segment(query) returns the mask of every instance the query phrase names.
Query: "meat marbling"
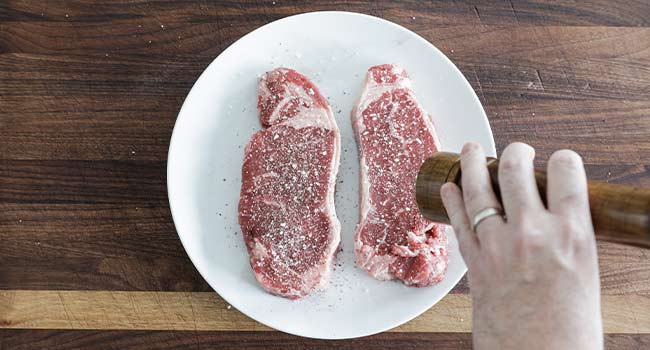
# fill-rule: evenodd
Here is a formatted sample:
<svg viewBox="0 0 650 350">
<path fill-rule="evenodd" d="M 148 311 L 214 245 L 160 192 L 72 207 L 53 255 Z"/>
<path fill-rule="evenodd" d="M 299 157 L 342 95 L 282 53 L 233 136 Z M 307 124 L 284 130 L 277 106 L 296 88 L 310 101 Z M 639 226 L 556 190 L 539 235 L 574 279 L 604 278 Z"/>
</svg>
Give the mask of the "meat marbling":
<svg viewBox="0 0 650 350">
<path fill-rule="evenodd" d="M 250 257 L 250 262 L 256 278 L 263 288 L 273 294 L 292 299 L 300 298 L 325 285 L 331 272 L 331 266 L 340 242 L 340 224 L 336 216 L 334 205 L 335 181 L 339 163 L 340 143 L 340 134 L 329 105 L 314 85 L 306 77 L 291 69 L 279 68 L 264 74 L 260 80 L 258 102 L 259 116 L 264 129 L 254 134 L 245 149 L 239 208 L 239 221 Z"/>
<path fill-rule="evenodd" d="M 386 64 L 369 68 L 364 88 L 352 113 L 352 123 L 356 134 L 360 158 L 360 220 L 355 233 L 355 251 L 358 266 L 365 270 L 373 277 L 381 280 L 400 279 L 407 285 L 422 287 L 436 283 L 443 279 L 447 266 L 448 245 L 443 226 L 427 221 L 419 212 L 415 198 L 415 180 L 420 167 L 426 158 L 440 147 L 431 117 L 417 101 L 412 90 L 410 78 L 404 69 L 398 66 Z"/>
</svg>

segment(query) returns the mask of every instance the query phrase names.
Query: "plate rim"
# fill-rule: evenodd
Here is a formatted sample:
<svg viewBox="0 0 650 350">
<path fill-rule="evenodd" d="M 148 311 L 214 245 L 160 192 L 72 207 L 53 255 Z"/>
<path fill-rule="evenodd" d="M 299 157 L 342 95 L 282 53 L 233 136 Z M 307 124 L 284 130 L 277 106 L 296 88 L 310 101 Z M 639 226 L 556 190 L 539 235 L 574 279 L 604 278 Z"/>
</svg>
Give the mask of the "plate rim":
<svg viewBox="0 0 650 350">
<path fill-rule="evenodd" d="M 382 18 L 358 12 L 344 11 L 313 11 L 300 13 L 280 18 L 259 27 L 242 36 L 222 51 L 205 67 L 188 92 L 177 115 L 171 135 L 167 154 L 166 177 L 168 202 L 175 230 L 188 257 L 205 282 L 225 301 L 230 305 L 230 301 L 220 293 L 218 288 L 205 277 L 204 268 L 196 263 L 192 253 L 187 249 L 188 245 L 185 241 L 178 226 L 176 217 L 178 213 L 173 204 L 172 186 L 170 180 L 172 169 L 170 160 L 175 149 L 174 145 L 180 143 L 177 139 L 179 125 L 184 111 L 191 96 L 196 93 L 195 87 L 207 76 L 206 74 L 212 66 L 217 64 L 224 55 L 238 47 L 244 39 L 281 22 L 293 20 L 297 17 L 304 17 L 325 15 L 330 16 L 339 16 L 362 17 L 368 20 L 376 21 L 408 34 L 436 51 L 452 70 L 461 77 L 465 88 L 472 92 L 471 95 L 478 106 L 482 115 L 481 120 L 489 133 L 489 149 L 485 149 L 488 155 L 496 155 L 494 136 L 487 115 L 479 98 L 474 89 L 462 72 L 441 50 L 417 33 L 401 25 Z M 436 304 L 450 292 L 444 294 L 432 299 L 428 305 L 410 315 L 394 321 L 388 326 L 379 329 L 361 332 L 353 336 L 330 336 L 322 335 L 318 336 L 303 334 L 299 331 L 290 330 L 283 326 L 270 325 L 240 310 L 235 306 L 241 313 L 257 322 L 276 330 L 289 334 L 307 338 L 329 340 L 358 338 L 381 333 L 404 324 L 420 316 Z M 462 273 L 452 282 L 455 287 L 468 271 L 466 265 Z"/>
</svg>

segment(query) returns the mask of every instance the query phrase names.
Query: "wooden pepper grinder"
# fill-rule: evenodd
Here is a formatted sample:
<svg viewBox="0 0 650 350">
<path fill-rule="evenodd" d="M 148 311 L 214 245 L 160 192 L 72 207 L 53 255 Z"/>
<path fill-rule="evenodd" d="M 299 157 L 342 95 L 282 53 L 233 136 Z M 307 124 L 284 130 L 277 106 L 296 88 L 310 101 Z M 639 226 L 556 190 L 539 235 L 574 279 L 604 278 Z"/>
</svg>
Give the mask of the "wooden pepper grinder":
<svg viewBox="0 0 650 350">
<path fill-rule="evenodd" d="M 589 181 L 588 186 L 591 214 L 596 236 L 599 239 L 650 248 L 650 189 L 646 189 L 599 182 Z M 421 168 L 416 181 L 416 199 L 420 210 L 423 216 L 435 222 L 450 223 L 440 196 L 440 187 L 447 182 L 454 182 L 461 187 L 460 155 L 455 153 L 438 152 L 425 161 Z M 487 158 L 487 164 L 492 185 L 497 197 L 501 201 L 498 177 L 498 160 L 494 158 Z M 547 182 L 545 170 L 536 170 L 535 175 L 538 189 L 542 199 L 546 205 L 546 188 Z"/>
</svg>

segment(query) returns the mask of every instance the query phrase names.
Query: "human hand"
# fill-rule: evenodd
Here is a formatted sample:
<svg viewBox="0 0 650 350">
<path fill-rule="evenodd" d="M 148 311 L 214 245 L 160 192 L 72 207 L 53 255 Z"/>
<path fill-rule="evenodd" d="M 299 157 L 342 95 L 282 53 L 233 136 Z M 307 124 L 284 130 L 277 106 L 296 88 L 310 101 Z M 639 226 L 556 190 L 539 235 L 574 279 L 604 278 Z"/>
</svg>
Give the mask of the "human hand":
<svg viewBox="0 0 650 350">
<path fill-rule="evenodd" d="M 461 152 L 462 190 L 453 183 L 445 184 L 441 190 L 442 198 L 459 241 L 462 255 L 468 266 L 468 278 L 473 304 L 473 337 L 475 349 L 603 349 L 600 301 L 600 286 L 595 239 L 590 215 L 585 171 L 580 157 L 574 152 L 565 150 L 554 153 L 548 161 L 547 208 L 543 204 L 535 183 L 533 162 L 535 149 L 521 143 L 513 143 L 503 151 L 498 169 L 502 200 L 507 220 L 497 215 L 486 218 L 473 230 L 471 220 L 479 212 L 489 207 L 501 208 L 490 183 L 484 151 L 477 143 L 467 143 Z"/>
</svg>

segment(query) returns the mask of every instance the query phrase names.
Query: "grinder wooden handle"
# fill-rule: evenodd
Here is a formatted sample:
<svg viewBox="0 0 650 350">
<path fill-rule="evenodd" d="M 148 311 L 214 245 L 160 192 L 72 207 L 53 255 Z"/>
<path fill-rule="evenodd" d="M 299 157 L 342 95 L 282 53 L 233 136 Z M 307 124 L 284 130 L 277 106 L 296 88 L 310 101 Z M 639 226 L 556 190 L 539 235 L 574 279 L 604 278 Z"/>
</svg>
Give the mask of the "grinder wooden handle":
<svg viewBox="0 0 650 350">
<path fill-rule="evenodd" d="M 610 241 L 650 248 L 650 189 L 639 188 L 628 186 L 589 181 L 588 186 L 592 220 L 597 238 Z M 421 214 L 432 221 L 443 223 L 450 223 L 440 196 L 440 187 L 447 182 L 453 182 L 461 186 L 460 156 L 454 153 L 438 152 L 425 161 L 421 168 L 416 181 L 416 198 Z M 500 202 L 500 189 L 498 179 L 498 160 L 494 158 L 487 158 L 487 164 L 493 188 Z M 542 199 L 546 205 L 546 189 L 547 183 L 545 170 L 536 170 L 535 175 L 538 189 Z"/>
</svg>

